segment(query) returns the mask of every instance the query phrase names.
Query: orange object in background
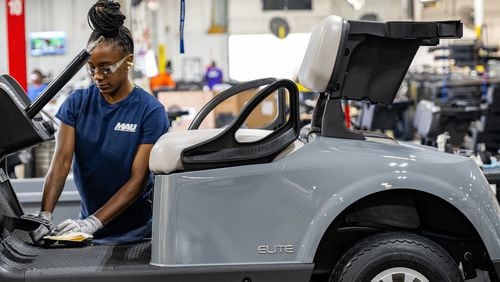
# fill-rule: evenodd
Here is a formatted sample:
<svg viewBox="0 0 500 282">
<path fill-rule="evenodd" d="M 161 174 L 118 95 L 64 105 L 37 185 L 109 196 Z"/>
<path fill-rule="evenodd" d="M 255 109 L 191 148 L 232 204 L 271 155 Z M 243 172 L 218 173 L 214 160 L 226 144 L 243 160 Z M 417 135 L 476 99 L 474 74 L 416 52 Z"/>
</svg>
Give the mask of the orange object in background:
<svg viewBox="0 0 500 282">
<path fill-rule="evenodd" d="M 168 89 L 173 89 L 176 87 L 176 83 L 168 72 L 162 72 L 164 73 L 160 73 L 156 76 L 150 78 L 150 87 L 151 91 L 155 92 L 156 91 L 167 88 Z"/>
<path fill-rule="evenodd" d="M 159 73 L 155 76 L 150 78 L 150 89 L 153 93 L 156 98 L 157 96 L 157 92 L 161 90 L 172 90 L 176 88 L 176 83 L 173 79 L 171 75 L 172 70 L 171 67 L 171 62 L 167 61 L 166 54 L 166 46 L 161 43 L 158 47 L 158 67 Z"/>
</svg>

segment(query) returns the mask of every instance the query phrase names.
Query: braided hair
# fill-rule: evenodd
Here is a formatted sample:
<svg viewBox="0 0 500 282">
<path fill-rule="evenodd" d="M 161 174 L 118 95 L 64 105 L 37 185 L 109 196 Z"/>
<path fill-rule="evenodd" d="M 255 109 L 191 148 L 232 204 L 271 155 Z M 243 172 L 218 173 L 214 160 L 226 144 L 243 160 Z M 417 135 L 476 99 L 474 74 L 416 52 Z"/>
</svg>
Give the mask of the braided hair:
<svg viewBox="0 0 500 282">
<path fill-rule="evenodd" d="M 126 53 L 133 54 L 134 50 L 134 46 L 131 31 L 123 25 L 125 18 L 126 18 L 120 10 L 120 4 L 111 0 L 98 0 L 89 10 L 87 17 L 88 24 L 93 31 L 89 39 L 88 43 L 94 42 L 96 40 L 101 36 L 105 36 L 105 42 L 110 43 L 114 43 L 120 46 Z"/>
</svg>

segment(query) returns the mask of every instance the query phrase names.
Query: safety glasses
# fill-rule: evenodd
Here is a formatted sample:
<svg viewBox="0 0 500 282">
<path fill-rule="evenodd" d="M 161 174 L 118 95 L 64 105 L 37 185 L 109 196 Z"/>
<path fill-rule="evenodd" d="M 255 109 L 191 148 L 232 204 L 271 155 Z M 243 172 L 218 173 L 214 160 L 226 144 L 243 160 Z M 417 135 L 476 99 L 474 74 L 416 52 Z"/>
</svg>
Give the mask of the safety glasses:
<svg viewBox="0 0 500 282">
<path fill-rule="evenodd" d="M 129 56 L 128 54 L 127 56 L 126 56 L 116 63 L 108 66 L 102 67 L 92 67 L 88 65 L 87 66 L 87 70 L 89 74 L 93 77 L 96 74 L 98 74 L 105 78 L 110 76 L 117 71 L 120 66 L 124 63 Z"/>
</svg>

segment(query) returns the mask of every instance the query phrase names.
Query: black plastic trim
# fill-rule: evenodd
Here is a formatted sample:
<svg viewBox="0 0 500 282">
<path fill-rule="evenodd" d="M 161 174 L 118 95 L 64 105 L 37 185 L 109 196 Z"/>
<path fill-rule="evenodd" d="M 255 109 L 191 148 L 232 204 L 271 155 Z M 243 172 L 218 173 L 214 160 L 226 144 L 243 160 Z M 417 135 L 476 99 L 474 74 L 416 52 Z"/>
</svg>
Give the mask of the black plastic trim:
<svg viewBox="0 0 500 282">
<path fill-rule="evenodd" d="M 216 136 L 203 142 L 187 148 L 182 151 L 181 156 L 185 170 L 207 169 L 269 162 L 285 148 L 292 143 L 298 138 L 300 122 L 299 117 L 299 111 L 298 90 L 295 83 L 287 79 L 283 79 L 273 83 L 258 92 L 244 107 L 235 119 L 229 126 Z M 236 140 L 235 134 L 255 108 L 266 98 L 280 88 L 284 88 L 288 89 L 290 98 L 290 117 L 287 123 L 277 129 L 267 136 L 258 141 L 247 143 L 241 143 Z"/>
<path fill-rule="evenodd" d="M 451 38 L 458 38 L 463 36 L 463 28 L 460 21 L 415 22 L 411 22 L 391 21 L 383 23 L 384 22 L 357 21 L 348 21 L 351 25 L 350 30 L 350 34 L 363 34 L 394 39 L 420 39 L 424 40 L 428 39 Z"/>
<path fill-rule="evenodd" d="M 349 61 L 349 56 L 350 52 L 348 49 L 350 27 L 350 23 L 344 19 L 342 25 L 342 34 L 340 38 L 340 45 L 339 50 L 336 57 L 333 71 L 329 81 L 327 87 L 330 91 L 339 91 L 341 87 L 342 81 L 344 77 L 346 65 Z"/>
<path fill-rule="evenodd" d="M 358 140 L 365 140 L 365 139 L 362 133 L 351 129 L 347 128 L 345 124 L 345 119 L 342 108 L 341 101 L 339 98 L 330 97 L 327 102 L 325 109 L 321 131 L 321 136 L 337 138 L 351 139 Z"/>
<path fill-rule="evenodd" d="M 388 104 L 392 103 L 397 90 L 416 52 L 421 45 L 435 45 L 439 43 L 439 38 L 457 38 L 462 36 L 462 24 L 458 21 L 430 22 L 390 22 L 384 23 L 364 21 L 348 21 L 343 23 L 342 27 L 341 46 L 337 55 L 335 66 L 326 91 L 333 97 L 354 100 L 368 100 L 373 103 L 381 103 Z"/>
<path fill-rule="evenodd" d="M 388 22 L 384 23 L 364 21 L 343 21 L 342 28 L 342 33 L 339 51 L 338 51 L 333 72 L 327 87 L 326 95 L 320 96 L 314 113 L 311 128 L 321 128 L 321 136 L 364 140 L 362 133 L 346 128 L 340 99 L 355 100 L 365 100 L 375 103 L 391 104 L 414 56 L 421 45 L 434 45 L 439 43 L 439 38 L 456 38 L 462 36 L 462 24 L 458 21 L 432 22 Z M 322 117 L 321 122 L 316 118 Z"/>
<path fill-rule="evenodd" d="M 344 74 L 341 81 L 341 91 L 332 93 L 336 97 L 353 100 L 367 100 L 373 103 L 391 104 L 404 77 L 420 45 L 420 41 L 416 39 L 408 40 L 392 39 L 368 35 L 352 35 L 349 39 L 348 47 L 350 50 L 350 54 L 343 66 Z"/>
<path fill-rule="evenodd" d="M 25 98 L 28 96 L 15 80 L 7 75 L 2 75 L 0 78 L 0 103 L 0 116 L 4 126 L 0 128 L 0 157 L 2 160 L 4 156 L 14 152 L 39 143 L 44 140 L 37 130 L 38 129 L 31 119 L 29 119 L 24 111 L 26 104 Z"/>
<path fill-rule="evenodd" d="M 0 204 L 0 208 L 5 209 L 2 213 L 0 217 L 0 223 L 4 228 L 3 224 L 5 224 L 4 220 L 9 221 L 7 218 L 11 217 L 12 218 L 18 218 L 22 216 L 24 212 L 15 192 L 11 183 L 9 179 L 7 181 L 0 183 L 0 197 L 1 195 Z"/>
<path fill-rule="evenodd" d="M 265 264 L 243 265 L 210 266 L 159 267 L 150 265 L 128 266 L 118 266 L 111 268 L 98 268 L 92 267 L 70 268 L 32 269 L 25 272 L 25 280 L 20 279 L 19 274 L 5 280 L 0 276 L 0 281 L 12 282 L 16 281 L 37 282 L 41 281 L 62 282 L 70 281 L 77 282 L 134 282 L 138 281 L 159 282 L 181 281 L 186 282 L 196 282 L 201 281 L 208 282 L 212 281 L 216 282 L 225 281 L 257 282 L 304 282 L 309 281 L 312 274 L 314 264 Z"/>
<path fill-rule="evenodd" d="M 327 100 L 328 100 L 328 95 L 324 92 L 320 92 L 319 95 L 316 105 L 314 109 L 311 121 L 311 127 L 312 129 L 316 129 L 319 131 L 321 127 L 322 121 L 323 116 Z"/>
<path fill-rule="evenodd" d="M 25 92 L 16 80 L 12 77 L 9 75 L 6 74 L 2 75 L 3 80 L 4 79 L 8 82 L 10 87 L 17 93 L 23 93 Z M 20 95 L 18 96 L 25 105 L 26 108 L 31 102 L 28 96 L 29 95 Z"/>
<path fill-rule="evenodd" d="M 493 261 L 493 263 L 498 279 L 500 279 L 500 261 Z"/>
</svg>

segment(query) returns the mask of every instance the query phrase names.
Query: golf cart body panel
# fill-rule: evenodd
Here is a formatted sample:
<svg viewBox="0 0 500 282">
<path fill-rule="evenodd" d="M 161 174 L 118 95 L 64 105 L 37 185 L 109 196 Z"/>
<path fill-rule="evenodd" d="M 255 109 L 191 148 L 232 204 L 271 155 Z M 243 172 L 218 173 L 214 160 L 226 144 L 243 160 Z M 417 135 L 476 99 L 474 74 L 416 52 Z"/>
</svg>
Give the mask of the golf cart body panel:
<svg viewBox="0 0 500 282">
<path fill-rule="evenodd" d="M 321 97 L 318 115 L 323 118 L 312 122 L 321 129 L 316 137 L 298 147 L 298 93 L 295 84 L 287 79 L 272 82 L 247 103 L 235 120 L 227 128 L 178 151 L 179 157 L 163 161 L 182 161 L 182 168 L 170 165 L 168 171 L 156 170 L 153 206 L 153 236 L 151 242 L 119 246 L 92 246 L 79 249 L 44 249 L 33 245 L 25 231 L 34 230 L 33 223 L 22 217 L 22 211 L 8 179 L 0 174 L 1 197 L 0 202 L 1 244 L 0 277 L 2 281 L 95 281 L 136 281 L 140 279 L 151 281 L 310 281 L 315 264 L 314 257 L 329 226 L 350 206 L 372 195 L 389 191 L 422 191 L 445 201 L 462 213 L 476 229 L 493 262 L 500 260 L 499 227 L 499 208 L 485 179 L 472 161 L 410 144 L 400 144 L 388 139 L 370 139 L 339 126 L 340 98 L 390 103 L 419 45 L 436 44 L 442 37 L 460 37 L 462 24 L 455 22 L 412 23 L 383 23 L 348 21 L 335 16 L 325 21 L 326 30 L 343 33 L 336 40 L 324 41 L 338 45 L 335 59 L 321 65 L 321 59 L 311 62 L 310 66 L 321 66 L 311 73 L 327 72 L 318 90 L 330 93 Z M 26 124 L 36 121 L 37 125 L 28 125 L 29 137 L 24 137 L 11 130 L 4 130 L 0 142 L 0 159 L 19 148 L 31 146 L 53 137 L 48 127 L 36 118 L 38 112 L 85 63 L 90 54 L 83 51 L 32 105 L 14 102 L 17 96 L 26 94 L 19 88 L 12 85 L 0 92 L 8 103 L 0 103 L 0 118 L 15 124 L 19 118 Z M 247 143 L 238 141 L 235 135 L 252 110 L 272 92 L 280 89 L 288 90 L 288 118 L 277 124 L 270 134 Z M 155 144 L 151 159 L 167 149 Z M 17 236 L 16 229 L 24 230 L 24 236 Z M 326 32 L 314 39 L 330 35 Z M 304 60 L 313 59 L 307 53 Z M 316 40 L 314 44 L 321 44 L 323 40 Z"/>
<path fill-rule="evenodd" d="M 422 146 L 392 142 L 358 141 L 336 138 L 318 138 L 285 158 L 271 163 L 199 171 L 181 172 L 156 176 L 154 200 L 153 244 L 151 260 L 153 264 L 167 266 L 199 264 L 254 263 L 274 262 L 311 263 L 322 236 L 338 215 L 352 204 L 372 194 L 389 190 L 400 189 L 421 191 L 435 196 L 446 201 L 464 213 L 480 234 L 492 259 L 499 259 L 500 229 L 499 208 L 492 191 L 476 164 L 467 158 L 443 153 Z"/>
</svg>

